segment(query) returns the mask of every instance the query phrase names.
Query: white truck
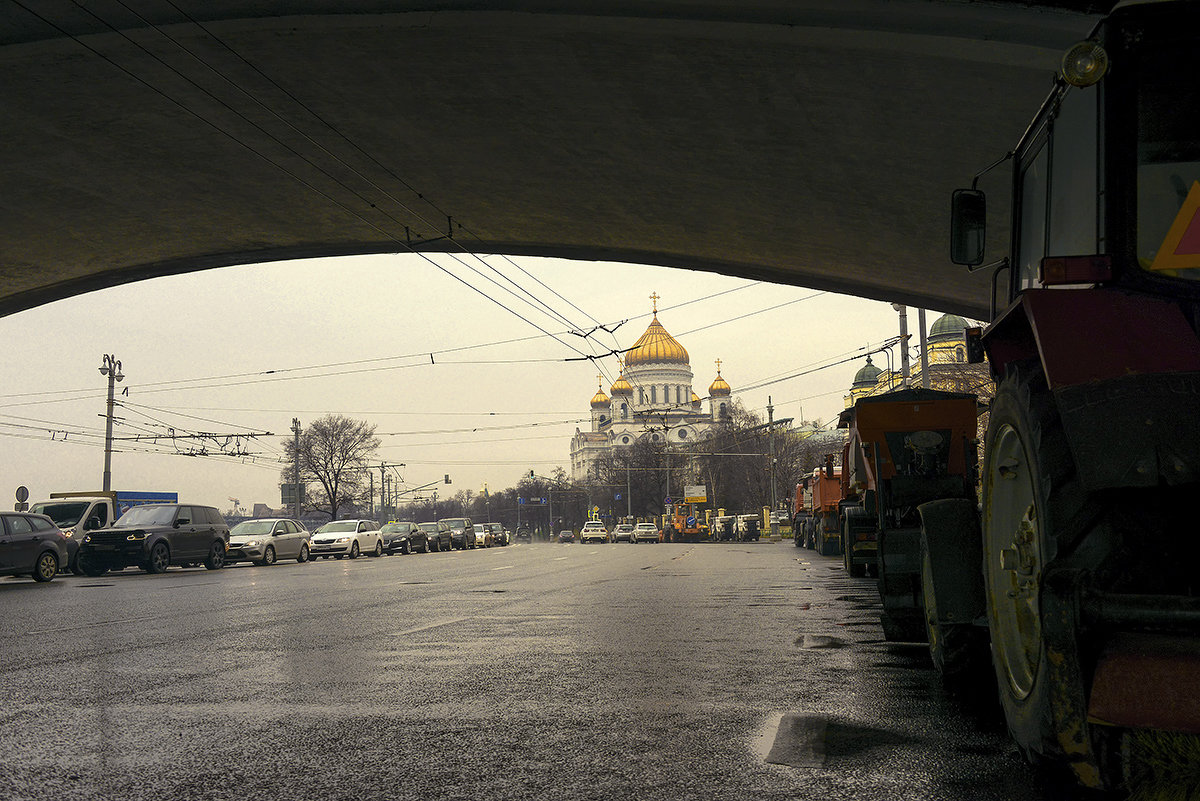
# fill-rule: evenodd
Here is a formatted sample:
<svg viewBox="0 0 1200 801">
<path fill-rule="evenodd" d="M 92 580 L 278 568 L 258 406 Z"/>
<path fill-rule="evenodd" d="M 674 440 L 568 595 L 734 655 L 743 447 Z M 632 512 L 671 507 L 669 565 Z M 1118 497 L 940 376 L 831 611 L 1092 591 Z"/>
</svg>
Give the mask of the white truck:
<svg viewBox="0 0 1200 801">
<path fill-rule="evenodd" d="M 66 492 L 50 493 L 50 500 L 35 503 L 29 508 L 31 513 L 46 515 L 52 519 L 67 539 L 69 567 L 73 573 L 79 574 L 77 555 L 79 543 L 87 531 L 110 526 L 131 507 L 151 503 L 178 503 L 178 494 L 173 492 L 92 491 L 88 492 Z"/>
</svg>

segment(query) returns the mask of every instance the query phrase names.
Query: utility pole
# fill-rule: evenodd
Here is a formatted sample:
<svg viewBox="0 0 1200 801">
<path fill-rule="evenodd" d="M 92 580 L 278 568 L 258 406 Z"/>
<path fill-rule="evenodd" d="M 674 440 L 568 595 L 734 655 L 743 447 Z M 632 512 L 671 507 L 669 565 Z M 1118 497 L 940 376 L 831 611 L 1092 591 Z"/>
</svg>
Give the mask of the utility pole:
<svg viewBox="0 0 1200 801">
<path fill-rule="evenodd" d="M 381 524 L 384 522 L 383 518 L 386 514 L 387 500 L 387 486 L 386 463 L 382 462 L 379 467 L 381 476 L 381 495 L 380 512 L 377 519 Z"/>
<path fill-rule="evenodd" d="M 907 326 L 907 314 L 905 305 L 893 303 L 892 306 L 899 314 L 900 343 L 901 347 L 900 358 L 901 386 L 906 388 L 910 382 L 910 367 L 908 345 L 909 336 Z"/>
<path fill-rule="evenodd" d="M 376 517 L 374 503 L 374 492 L 373 473 L 368 468 L 369 484 L 369 497 L 368 501 L 369 516 Z"/>
<path fill-rule="evenodd" d="M 918 308 L 918 321 L 920 332 L 920 354 L 921 376 L 921 388 L 929 389 L 929 370 L 927 342 L 925 308 Z"/>
<path fill-rule="evenodd" d="M 768 396 L 768 404 L 767 408 L 768 414 L 769 460 L 770 458 L 769 469 L 771 508 L 772 512 L 776 511 L 777 506 L 775 472 L 775 442 L 773 420 L 773 409 L 771 396 Z"/>
<path fill-rule="evenodd" d="M 122 381 L 124 376 L 121 370 L 121 362 L 113 355 L 105 354 L 102 358 L 102 365 L 99 369 L 100 374 L 108 377 L 105 450 L 103 478 L 103 489 L 106 493 L 111 490 L 111 472 L 112 434 L 114 411 L 114 398 L 115 382 Z"/>
<path fill-rule="evenodd" d="M 626 476 L 627 480 L 626 485 L 627 513 L 627 518 L 632 518 L 631 507 L 631 491 L 630 468 L 630 462 L 627 453 L 626 456 Z"/>
<path fill-rule="evenodd" d="M 301 516 L 300 457 L 300 440 L 301 430 L 299 418 L 293 418 L 292 425 L 292 431 L 294 435 L 294 455 L 293 474 L 295 494 L 293 503 L 294 509 L 293 517 L 298 520 Z"/>
</svg>

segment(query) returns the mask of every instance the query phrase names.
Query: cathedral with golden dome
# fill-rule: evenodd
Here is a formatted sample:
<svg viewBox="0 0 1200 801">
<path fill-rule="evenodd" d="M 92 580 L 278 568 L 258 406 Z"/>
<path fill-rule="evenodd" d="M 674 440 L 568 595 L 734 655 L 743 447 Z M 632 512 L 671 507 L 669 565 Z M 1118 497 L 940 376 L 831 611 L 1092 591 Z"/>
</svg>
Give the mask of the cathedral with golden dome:
<svg viewBox="0 0 1200 801">
<path fill-rule="evenodd" d="M 587 431 L 577 428 L 571 442 L 571 477 L 577 482 L 596 477 L 596 462 L 614 448 L 629 447 L 640 439 L 682 446 L 709 437 L 714 429 L 730 418 L 733 390 L 720 373 L 720 359 L 716 360 L 716 376 L 707 389 L 708 409 L 692 387 L 693 375 L 688 352 L 660 323 L 657 316 L 657 295 L 652 293 L 653 318 L 645 332 L 625 354 L 620 374 L 605 394 L 602 377 L 598 376 L 599 385 L 590 402 L 592 427 Z"/>
</svg>

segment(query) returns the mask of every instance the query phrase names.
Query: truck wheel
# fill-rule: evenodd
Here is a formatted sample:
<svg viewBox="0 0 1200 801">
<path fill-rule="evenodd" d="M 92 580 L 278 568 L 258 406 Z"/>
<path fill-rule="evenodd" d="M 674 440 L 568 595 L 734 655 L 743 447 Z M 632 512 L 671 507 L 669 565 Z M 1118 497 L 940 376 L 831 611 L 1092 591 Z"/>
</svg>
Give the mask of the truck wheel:
<svg viewBox="0 0 1200 801">
<path fill-rule="evenodd" d="M 1058 549 L 1080 528 L 1086 504 L 1055 406 L 1039 367 L 1012 369 L 999 386 L 992 407 L 985 447 L 983 529 L 984 571 L 993 660 L 998 691 L 1010 732 L 1028 759 L 1063 757 L 1056 733 L 1062 727 L 1054 715 L 1040 599 L 1043 578 Z"/>
<path fill-rule="evenodd" d="M 170 552 L 167 543 L 160 540 L 151 547 L 150 553 L 144 565 L 144 570 L 148 573 L 156 574 L 165 572 L 170 563 Z"/>
<path fill-rule="evenodd" d="M 926 631 L 931 659 L 949 693 L 964 700 L 993 695 L 980 691 L 992 683 L 987 640 L 984 631 L 970 623 L 945 623 L 938 620 L 932 563 L 926 538 L 921 536 L 921 577 Z"/>
</svg>

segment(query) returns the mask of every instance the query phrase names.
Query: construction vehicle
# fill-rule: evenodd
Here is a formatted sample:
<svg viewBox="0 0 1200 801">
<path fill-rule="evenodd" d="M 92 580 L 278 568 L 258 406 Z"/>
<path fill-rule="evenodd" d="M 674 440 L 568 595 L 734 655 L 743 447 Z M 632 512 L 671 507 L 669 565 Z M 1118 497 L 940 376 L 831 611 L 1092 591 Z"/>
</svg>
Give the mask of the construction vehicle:
<svg viewBox="0 0 1200 801">
<path fill-rule="evenodd" d="M 1007 304 L 983 331 L 968 336 L 967 350 L 974 361 L 985 355 L 998 385 L 985 442 L 982 512 L 964 497 L 922 505 L 924 606 L 932 656 L 951 675 L 981 649 L 954 646 L 986 620 L 993 672 L 1010 733 L 1028 758 L 1068 765 L 1083 785 L 1110 788 L 1143 771 L 1170 785 L 1173 766 L 1194 776 L 1200 753 L 1200 544 L 1191 502 L 1200 492 L 1200 83 L 1196 80 L 1195 54 L 1200 43 L 1200 8 L 1196 2 L 1121 3 L 1064 57 L 1054 88 L 1013 150 L 1003 159 L 1012 169 L 1008 251 L 992 273 L 994 309 L 997 278 L 1007 277 Z M 987 217 L 981 175 L 952 198 L 951 255 L 956 263 L 983 266 Z"/>
<path fill-rule="evenodd" d="M 837 556 L 841 551 L 841 528 L 839 512 L 839 506 L 842 499 L 841 488 L 841 467 L 834 464 L 835 459 L 833 454 L 827 454 L 823 466 L 816 468 L 808 478 L 808 490 L 811 495 L 811 513 L 808 523 L 808 546 L 815 549 L 822 555 Z"/>
<path fill-rule="evenodd" d="M 662 525 L 665 541 L 672 542 L 698 542 L 707 537 L 709 529 L 707 525 L 702 522 L 696 505 L 691 503 L 674 503 L 668 506 L 668 512 L 664 517 Z"/>
<path fill-rule="evenodd" d="M 886 640 L 925 641 L 926 635 L 921 577 L 921 523 L 917 506 L 928 501 L 959 498 L 973 507 L 976 503 L 977 459 L 977 396 L 913 387 L 879 395 L 864 397 L 840 414 L 839 425 L 850 433 L 843 453 L 841 520 L 843 562 L 849 575 L 862 578 L 868 571 L 877 576 L 883 610 L 881 618 Z"/>
</svg>

